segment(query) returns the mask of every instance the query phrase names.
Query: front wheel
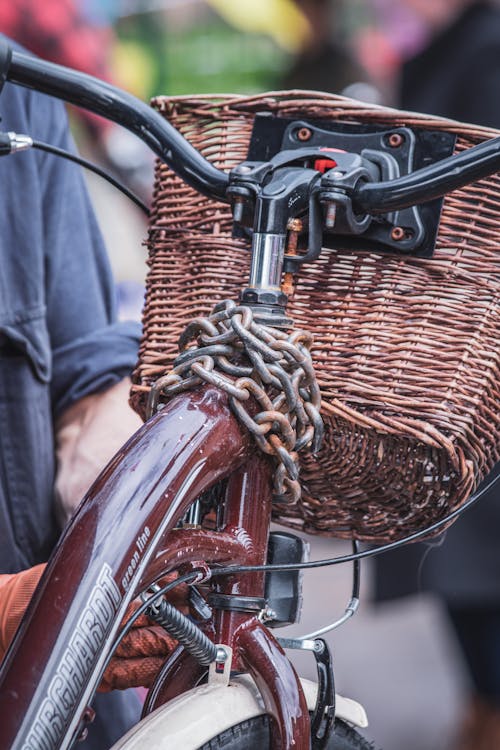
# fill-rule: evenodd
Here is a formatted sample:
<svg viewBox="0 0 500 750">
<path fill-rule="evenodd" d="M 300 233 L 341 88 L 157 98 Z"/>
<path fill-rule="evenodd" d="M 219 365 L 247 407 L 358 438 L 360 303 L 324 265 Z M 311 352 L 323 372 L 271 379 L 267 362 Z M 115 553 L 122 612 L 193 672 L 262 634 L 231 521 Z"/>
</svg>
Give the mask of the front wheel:
<svg viewBox="0 0 500 750">
<path fill-rule="evenodd" d="M 270 741 L 270 728 L 268 715 L 260 715 L 229 728 L 203 745 L 199 750 L 254 750 L 258 748 L 262 750 L 268 750 Z M 329 738 L 325 750 L 374 750 L 374 746 L 364 738 L 353 728 L 341 720 L 336 720 L 334 726 L 334 733 Z"/>
<path fill-rule="evenodd" d="M 249 675 L 239 675 L 227 687 L 220 684 L 204 684 L 180 695 L 148 715 L 113 746 L 112 750 L 142 750 L 152 746 L 157 750 L 169 750 L 176 748 L 187 750 L 269 750 L 272 727 L 255 684 Z M 342 720 L 340 716 L 360 726 L 365 726 L 363 709 L 352 701 L 338 697 L 339 718 L 335 723 L 334 730 L 326 746 L 326 750 L 374 750 L 373 746 L 368 742 L 348 723 Z M 302 683 L 310 711 L 314 705 L 314 701 L 307 698 L 313 684 L 303 680 Z"/>
</svg>

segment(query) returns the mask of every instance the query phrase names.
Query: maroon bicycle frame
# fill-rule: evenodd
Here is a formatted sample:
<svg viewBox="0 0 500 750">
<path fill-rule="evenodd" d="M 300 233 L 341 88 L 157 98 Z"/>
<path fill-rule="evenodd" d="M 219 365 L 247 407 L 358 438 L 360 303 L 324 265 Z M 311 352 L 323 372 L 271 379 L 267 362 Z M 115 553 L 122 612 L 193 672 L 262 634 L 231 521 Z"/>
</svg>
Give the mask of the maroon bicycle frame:
<svg viewBox="0 0 500 750">
<path fill-rule="evenodd" d="M 127 442 L 94 483 L 52 556 L 0 672 L 0 748 L 7 750 L 66 750 L 76 738 L 86 708 L 98 684 L 110 650 L 129 602 L 156 579 L 172 570 L 186 571 L 218 564 L 261 564 L 265 562 L 271 513 L 271 468 L 267 459 L 257 453 L 254 444 L 232 414 L 224 394 L 211 387 L 175 398 L 151 419 Z M 215 641 L 233 647 L 233 668 L 248 671 L 257 682 L 273 724 L 271 748 L 305 750 L 310 747 L 309 715 L 297 675 L 281 647 L 254 615 L 232 611 L 218 611 L 209 629 Z M 213 532 L 201 529 L 175 528 L 195 499 L 214 484 L 227 477 L 224 528 Z M 201 672 L 192 658 L 180 649 L 170 658 L 162 679 L 168 678 L 154 706 L 194 686 Z M 220 593 L 262 597 L 264 581 L 262 572 L 216 578 Z"/>
</svg>

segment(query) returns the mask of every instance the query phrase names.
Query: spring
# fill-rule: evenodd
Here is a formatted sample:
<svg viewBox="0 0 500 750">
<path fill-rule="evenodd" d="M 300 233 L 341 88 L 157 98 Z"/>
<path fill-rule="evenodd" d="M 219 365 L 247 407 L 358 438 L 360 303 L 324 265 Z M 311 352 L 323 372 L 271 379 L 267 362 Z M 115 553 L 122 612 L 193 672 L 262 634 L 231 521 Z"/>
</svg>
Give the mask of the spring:
<svg viewBox="0 0 500 750">
<path fill-rule="evenodd" d="M 190 620 L 180 612 L 166 600 L 163 599 L 152 605 L 146 610 L 146 614 L 161 626 L 182 645 L 183 645 L 190 654 L 198 660 L 200 664 L 207 666 L 211 663 L 216 660 L 217 652 L 217 648 L 213 642 Z"/>
</svg>

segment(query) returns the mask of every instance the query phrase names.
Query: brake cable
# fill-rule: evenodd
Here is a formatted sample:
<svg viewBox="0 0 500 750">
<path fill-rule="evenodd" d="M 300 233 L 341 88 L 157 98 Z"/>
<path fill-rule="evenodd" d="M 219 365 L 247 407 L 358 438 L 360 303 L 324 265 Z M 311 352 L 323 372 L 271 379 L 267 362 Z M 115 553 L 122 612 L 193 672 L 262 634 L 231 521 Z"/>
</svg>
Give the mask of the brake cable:
<svg viewBox="0 0 500 750">
<path fill-rule="evenodd" d="M 500 475 L 496 475 L 488 484 L 475 494 L 471 496 L 465 504 L 442 519 L 429 526 L 402 539 L 374 548 L 346 555 L 309 562 L 268 565 L 228 566 L 224 568 L 210 567 L 211 577 L 251 572 L 275 572 L 318 568 L 355 561 L 376 556 L 400 547 L 429 535 L 436 531 L 461 515 L 480 499 L 488 491 L 500 481 Z"/>
<path fill-rule="evenodd" d="M 112 175 L 95 164 L 80 156 L 68 151 L 44 142 L 33 139 L 29 136 L 24 134 L 18 134 L 14 132 L 2 132 L 0 135 L 0 156 L 17 153 L 32 148 L 47 152 L 66 159 L 73 162 L 86 169 L 93 172 L 110 183 L 132 201 L 149 217 L 150 212 L 149 209 L 134 192 L 129 189 Z"/>
<path fill-rule="evenodd" d="M 155 592 L 142 601 L 144 602 L 130 616 L 125 625 L 121 628 L 112 645 L 102 668 L 100 678 L 102 676 L 109 664 L 121 640 L 128 634 L 136 620 L 152 605 L 173 588 L 183 583 L 192 583 L 200 579 L 200 570 L 195 570 L 180 576 L 162 587 L 158 588 Z"/>
</svg>

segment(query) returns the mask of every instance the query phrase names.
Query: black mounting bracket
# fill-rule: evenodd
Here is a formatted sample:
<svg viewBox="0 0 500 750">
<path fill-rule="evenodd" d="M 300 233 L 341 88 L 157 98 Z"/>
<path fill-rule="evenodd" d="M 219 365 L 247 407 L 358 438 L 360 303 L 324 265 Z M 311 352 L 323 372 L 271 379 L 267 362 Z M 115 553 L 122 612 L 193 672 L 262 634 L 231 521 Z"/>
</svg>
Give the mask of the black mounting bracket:
<svg viewBox="0 0 500 750">
<path fill-rule="evenodd" d="M 335 202 L 336 220 L 328 227 L 328 220 L 324 222 L 321 246 L 366 251 L 380 251 L 431 258 L 434 249 L 443 199 L 435 199 L 416 207 L 411 207 L 366 219 L 350 200 L 356 181 L 365 178 L 353 161 L 353 156 L 359 155 L 361 164 L 374 166 L 379 172 L 376 181 L 394 180 L 451 155 L 455 144 L 456 136 L 445 132 L 403 127 L 388 128 L 377 125 L 366 125 L 318 120 L 293 120 L 265 113 L 256 115 L 246 165 L 257 164 L 264 170 L 280 168 L 284 158 L 288 164 L 296 152 L 298 161 L 304 158 L 303 165 L 324 172 L 315 189 L 326 215 L 329 203 Z M 311 260 L 318 255 L 317 247 L 312 255 L 309 245 L 301 256 L 285 257 L 284 271 L 296 271 L 302 262 Z M 239 237 L 243 231 L 241 227 L 234 230 Z"/>
</svg>

